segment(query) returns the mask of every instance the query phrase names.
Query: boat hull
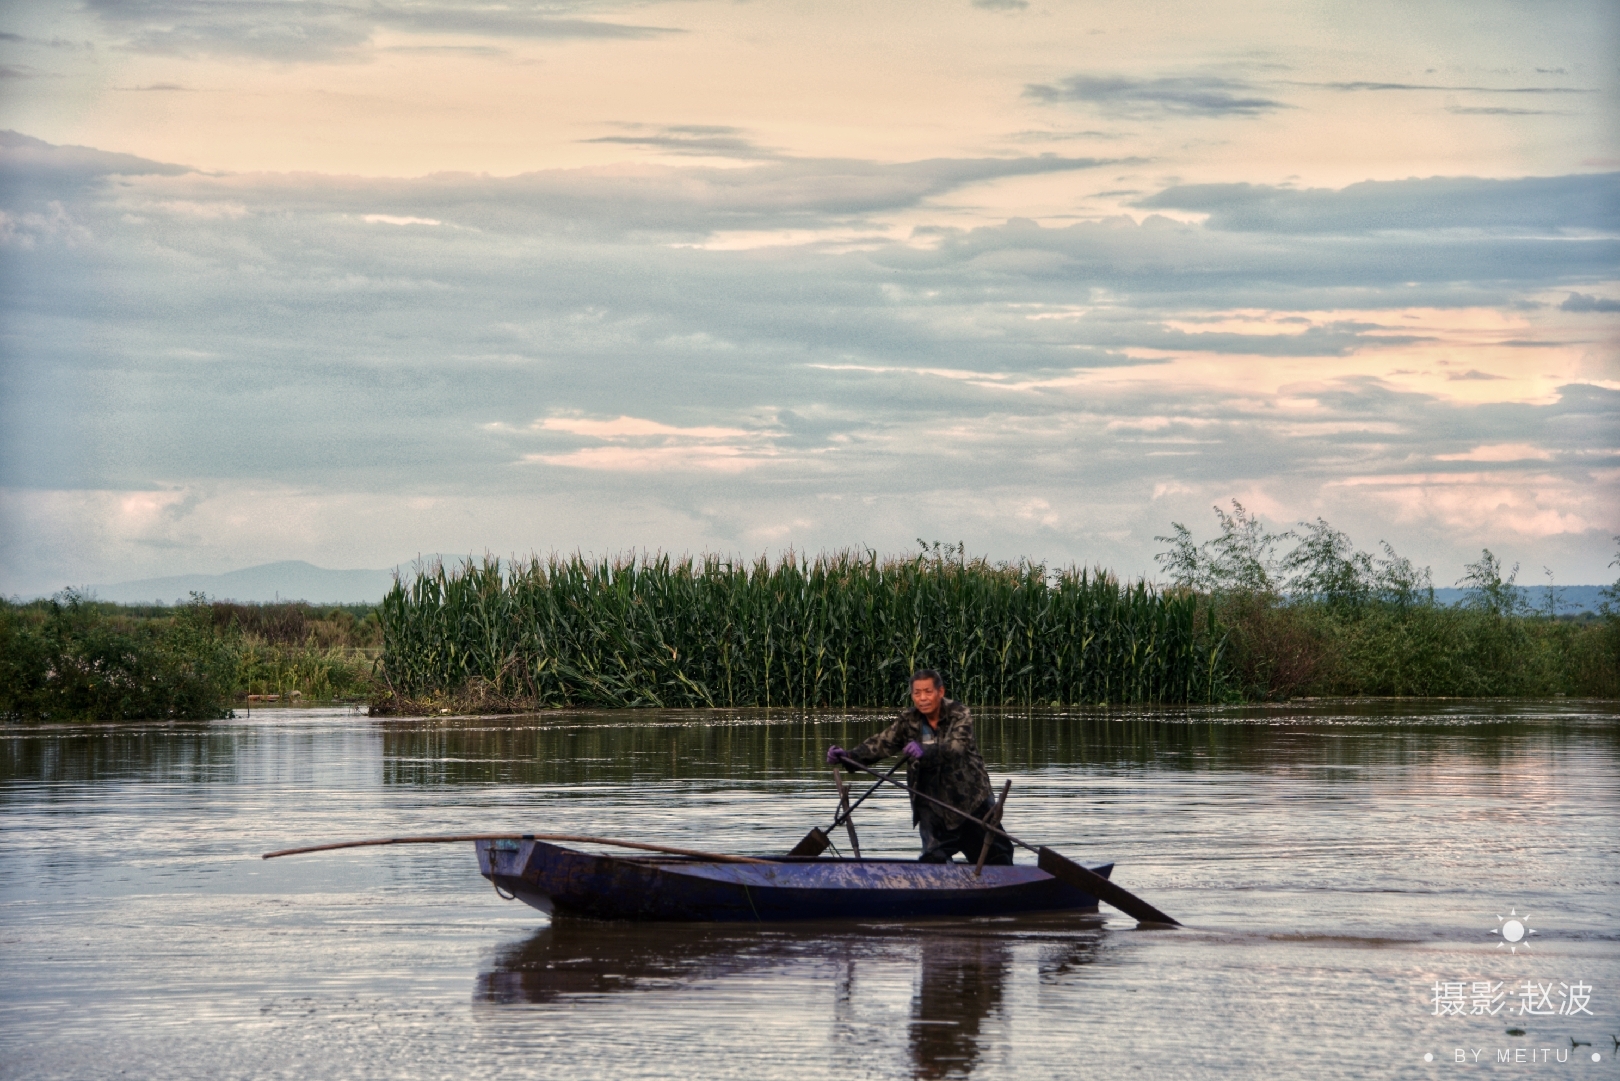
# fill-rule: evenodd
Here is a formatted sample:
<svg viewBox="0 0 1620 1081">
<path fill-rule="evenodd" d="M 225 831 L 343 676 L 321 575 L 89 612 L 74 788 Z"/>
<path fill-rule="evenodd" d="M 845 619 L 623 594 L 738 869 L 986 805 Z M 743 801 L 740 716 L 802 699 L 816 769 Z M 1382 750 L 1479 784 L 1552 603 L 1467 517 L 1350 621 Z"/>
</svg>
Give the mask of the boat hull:
<svg viewBox="0 0 1620 1081">
<path fill-rule="evenodd" d="M 501 890 L 542 911 L 610 920 L 755 922 L 832 919 L 899 919 L 990 916 L 1043 911 L 1095 911 L 1097 898 L 1029 865 L 986 866 L 981 877 L 967 864 L 926 864 L 909 860 L 785 859 L 759 863 L 730 863 L 672 858 L 623 857 L 583 853 L 542 841 L 476 841 L 480 871 Z M 1106 879 L 1113 864 L 1092 868 Z"/>
</svg>

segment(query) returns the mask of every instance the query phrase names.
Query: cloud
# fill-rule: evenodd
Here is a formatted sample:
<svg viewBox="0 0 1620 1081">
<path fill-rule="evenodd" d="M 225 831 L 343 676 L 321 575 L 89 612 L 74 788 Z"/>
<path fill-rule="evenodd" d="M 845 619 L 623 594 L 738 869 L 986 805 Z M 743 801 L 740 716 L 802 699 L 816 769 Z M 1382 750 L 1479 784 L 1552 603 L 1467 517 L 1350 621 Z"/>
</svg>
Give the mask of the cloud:
<svg viewBox="0 0 1620 1081">
<path fill-rule="evenodd" d="M 28 80 L 44 78 L 59 78 L 60 76 L 55 73 L 40 70 L 28 65 L 16 65 L 6 64 L 0 66 L 0 80 Z"/>
<path fill-rule="evenodd" d="M 1159 112 L 1199 116 L 1252 116 L 1292 106 L 1261 95 L 1252 84 L 1240 80 L 1204 75 L 1146 78 L 1076 75 L 1054 84 L 1031 84 L 1025 87 L 1025 97 L 1045 103 L 1082 103 L 1098 105 L 1106 110 L 1130 114 Z"/>
<path fill-rule="evenodd" d="M 593 440 L 597 443 L 558 452 L 527 453 L 521 457 L 524 462 L 572 468 L 630 473 L 678 471 L 736 473 L 762 465 L 778 455 L 771 432 L 734 427 L 675 425 L 624 415 L 607 421 L 576 416 L 553 416 L 530 425 L 531 432 L 564 433 Z"/>
<path fill-rule="evenodd" d="M 1298 85 L 1352 92 L 1426 91 L 1498 93 L 1502 94 L 1559 95 L 1596 93 L 1592 89 L 1530 86 L 1526 87 L 1497 87 L 1470 85 L 1447 85 L 1357 81 L 1353 82 L 1294 83 Z"/>
<path fill-rule="evenodd" d="M 0 199 L 14 207 L 27 203 L 42 203 L 56 197 L 66 196 L 95 184 L 112 175 L 139 176 L 163 175 L 177 176 L 192 172 L 188 167 L 156 162 L 133 155 L 109 152 L 78 146 L 58 146 L 12 131 L 0 131 Z"/>
<path fill-rule="evenodd" d="M 1523 116 L 1559 115 L 1558 111 L 1548 110 L 1538 110 L 1503 107 L 1482 107 L 1448 106 L 1446 111 L 1459 115 L 1488 115 Z"/>
<path fill-rule="evenodd" d="M 449 3 L 421 2 L 399 5 L 379 5 L 360 9 L 373 14 L 380 25 L 407 32 L 424 33 L 445 33 L 499 38 L 548 40 L 565 39 L 610 39 L 633 40 L 653 38 L 684 32 L 674 28 L 624 24 L 577 17 L 561 17 L 554 12 L 569 6 L 565 4 Z M 574 8 L 587 10 L 594 5 L 579 4 Z"/>
<path fill-rule="evenodd" d="M 761 146 L 745 135 L 743 129 L 726 126 L 694 125 L 659 125 L 625 124 L 620 126 L 628 130 L 628 134 L 591 138 L 580 141 L 591 144 L 611 144 L 632 146 L 685 156 L 719 157 L 738 159 L 774 159 L 782 156 L 777 150 Z"/>
<path fill-rule="evenodd" d="M 645 419 L 622 415 L 612 420 L 596 420 L 580 417 L 551 417 L 538 422 L 533 428 L 543 431 L 557 431 L 603 439 L 623 439 L 654 436 L 694 440 L 729 440 L 750 435 L 745 429 L 705 426 L 683 428 Z"/>
<path fill-rule="evenodd" d="M 134 92 L 193 92 L 192 89 L 177 83 L 167 82 L 161 82 L 142 86 L 118 88 L 124 90 Z"/>
<path fill-rule="evenodd" d="M 1552 349 L 1491 353 L 1500 340 L 1554 343 L 1578 337 L 1555 306 L 1517 313 L 1513 301 L 1609 287 L 1620 243 L 1592 230 L 1593 177 L 1547 178 L 1475 190 L 1445 178 L 1313 192 L 1271 187 L 1204 195 L 1209 221 L 1116 218 L 1052 227 L 1025 220 L 917 235 L 877 231 L 858 247 L 815 244 L 818 230 L 933 219 L 930 199 L 1003 176 L 1090 168 L 1088 158 L 942 159 L 910 163 L 780 158 L 724 170 L 696 164 L 397 179 L 264 174 L 216 175 L 13 135 L 0 138 L 0 223 L 11 244 L 0 263 L 0 546 L 6 583 L 53 575 L 70 550 L 126 565 L 106 581 L 162 570 L 153 551 L 212 553 L 222 537 L 264 559 L 304 553 L 289 536 L 403 538 L 429 552 L 655 542 L 752 550 L 771 523 L 800 522 L 781 542 L 895 548 L 946 528 L 979 550 L 1101 560 L 1129 570 L 1170 518 L 1249 490 L 1336 522 L 1384 520 L 1437 553 L 1501 540 L 1468 500 L 1515 492 L 1511 520 L 1546 540 L 1545 563 L 1582 550 L 1620 511 L 1591 475 L 1619 450 L 1620 394 Z M 807 243 L 731 251 L 695 243 L 735 229 L 805 229 Z M 157 498 L 138 493 L 196 493 L 183 519 L 131 515 Z M 235 522 L 255 506 L 296 524 L 256 541 Z M 1482 461 L 1475 449 L 1536 447 L 1546 458 Z M 346 557 L 351 565 L 394 563 L 410 550 Z M 1442 359 L 1456 367 L 1507 378 L 1448 380 Z"/>
<path fill-rule="evenodd" d="M 443 224 L 439 219 L 383 214 L 365 214 L 360 216 L 363 221 L 376 224 L 405 225 L 420 225 L 437 226 Z"/>
<path fill-rule="evenodd" d="M 378 29 L 411 34 L 446 34 L 518 40 L 646 39 L 680 32 L 669 28 L 625 24 L 587 17 L 595 5 L 587 3 L 459 3 L 414 0 L 398 3 L 362 3 L 339 0 L 236 0 L 227 4 L 208 0 L 148 0 L 139 4 L 115 0 L 87 0 L 86 6 L 128 49 L 149 54 L 191 56 L 241 56 L 291 62 L 326 61 L 357 57 L 370 46 Z"/>
<path fill-rule="evenodd" d="M 34 38 L 9 32 L 0 32 L 0 42 L 57 49 L 77 50 L 90 48 L 89 43 L 80 43 L 61 38 L 46 39 Z"/>
<path fill-rule="evenodd" d="M 1577 312 L 1620 312 L 1620 301 L 1608 298 L 1592 296 L 1572 291 L 1559 306 L 1562 311 Z"/>
<path fill-rule="evenodd" d="M 356 216 L 371 214 L 426 218 L 503 233 L 563 231 L 573 236 L 656 236 L 666 241 L 704 239 L 717 231 L 783 229 L 865 222 L 873 215 L 919 206 L 928 199 L 1000 178 L 1080 171 L 1116 164 L 1118 160 L 1042 155 L 1005 158 L 941 159 L 899 163 L 828 159 L 777 159 L 738 168 L 654 164 L 543 171 L 508 178 L 448 173 L 406 180 L 329 177 L 240 176 L 214 179 L 194 175 L 171 186 L 173 193 L 241 196 Z M 158 188 L 127 191 L 132 205 Z M 169 168 L 146 163 L 148 171 Z"/>
<path fill-rule="evenodd" d="M 1008 12 L 1028 10 L 1029 5 L 1028 0 L 971 0 L 972 6 L 986 10 Z"/>
<path fill-rule="evenodd" d="M 1551 230 L 1586 231 L 1608 234 L 1620 233 L 1620 172 L 1497 180 L 1466 177 L 1363 182 L 1340 189 L 1297 189 L 1245 184 L 1211 184 L 1174 186 L 1133 204 L 1144 209 L 1172 209 L 1209 214 L 1207 225 L 1211 229 L 1281 233 L 1365 233 L 1387 230 L 1483 229 L 1535 233 Z"/>
<path fill-rule="evenodd" d="M 1543 448 L 1527 443 L 1514 443 L 1512 444 L 1492 444 L 1477 446 L 1466 452 L 1436 455 L 1437 460 L 1446 461 L 1494 462 L 1515 462 L 1531 460 L 1545 461 L 1553 459 L 1553 454 Z"/>
</svg>

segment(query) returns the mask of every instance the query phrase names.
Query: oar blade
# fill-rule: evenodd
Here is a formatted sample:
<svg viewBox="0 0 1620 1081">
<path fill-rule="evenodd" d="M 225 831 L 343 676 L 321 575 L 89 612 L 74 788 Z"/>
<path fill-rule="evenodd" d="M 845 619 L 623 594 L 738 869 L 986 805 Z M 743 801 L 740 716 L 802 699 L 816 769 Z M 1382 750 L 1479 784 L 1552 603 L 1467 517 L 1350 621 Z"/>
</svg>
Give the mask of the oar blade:
<svg viewBox="0 0 1620 1081">
<path fill-rule="evenodd" d="M 787 855 L 791 857 L 816 857 L 830 847 L 830 841 L 819 828 L 813 828 Z"/>
<path fill-rule="evenodd" d="M 1038 851 L 1038 867 L 1061 881 L 1092 894 L 1142 923 L 1170 926 L 1181 926 L 1178 922 L 1152 905 L 1107 879 L 1085 868 L 1047 847 L 1040 847 Z"/>
</svg>

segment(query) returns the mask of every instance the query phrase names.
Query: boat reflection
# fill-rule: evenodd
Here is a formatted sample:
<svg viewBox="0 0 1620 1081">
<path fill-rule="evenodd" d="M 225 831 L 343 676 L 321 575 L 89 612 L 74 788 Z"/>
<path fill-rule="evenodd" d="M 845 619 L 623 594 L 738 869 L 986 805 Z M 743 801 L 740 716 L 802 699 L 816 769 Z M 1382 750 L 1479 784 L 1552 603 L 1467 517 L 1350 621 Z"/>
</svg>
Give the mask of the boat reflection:
<svg viewBox="0 0 1620 1081">
<path fill-rule="evenodd" d="M 474 994 L 475 1004 L 546 1004 L 568 996 L 630 993 L 666 989 L 769 967 L 817 960 L 804 936 L 741 925 L 713 924 L 622 923 L 558 918 L 528 938 L 499 951 L 492 966 L 478 976 Z"/>
<path fill-rule="evenodd" d="M 1103 946 L 1102 921 L 1095 917 L 1054 914 L 985 921 L 871 925 L 831 924 L 774 925 L 615 923 L 559 918 L 526 939 L 503 948 L 476 980 L 474 1004 L 489 1006 L 559 1003 L 573 997 L 615 996 L 673 990 L 703 982 L 793 968 L 796 976 L 831 980 L 834 1000 L 827 1019 L 844 1038 L 852 1038 L 887 1008 L 875 999 L 880 987 L 893 987 L 893 966 L 913 966 L 913 991 L 907 1023 L 907 1044 L 913 1076 L 924 1081 L 971 1075 L 988 1046 L 1005 1037 L 1003 999 L 1018 962 L 1034 966 L 1037 983 L 1056 983 L 1097 958 Z M 862 1003 L 862 987 L 871 984 L 873 1003 Z"/>
</svg>

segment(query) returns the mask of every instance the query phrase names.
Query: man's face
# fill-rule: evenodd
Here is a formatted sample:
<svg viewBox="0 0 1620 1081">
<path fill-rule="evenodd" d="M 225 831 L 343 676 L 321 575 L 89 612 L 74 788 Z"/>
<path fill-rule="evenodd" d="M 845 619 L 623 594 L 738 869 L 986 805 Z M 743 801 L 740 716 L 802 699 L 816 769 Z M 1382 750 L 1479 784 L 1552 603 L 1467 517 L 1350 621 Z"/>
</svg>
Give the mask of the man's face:
<svg viewBox="0 0 1620 1081">
<path fill-rule="evenodd" d="M 930 679 L 925 678 L 914 681 L 911 686 L 911 696 L 915 707 L 926 716 L 930 716 L 936 712 L 944 696 L 943 689 L 937 685 Z"/>
</svg>

